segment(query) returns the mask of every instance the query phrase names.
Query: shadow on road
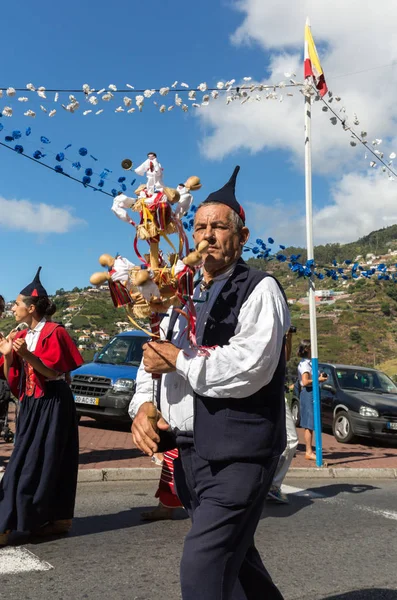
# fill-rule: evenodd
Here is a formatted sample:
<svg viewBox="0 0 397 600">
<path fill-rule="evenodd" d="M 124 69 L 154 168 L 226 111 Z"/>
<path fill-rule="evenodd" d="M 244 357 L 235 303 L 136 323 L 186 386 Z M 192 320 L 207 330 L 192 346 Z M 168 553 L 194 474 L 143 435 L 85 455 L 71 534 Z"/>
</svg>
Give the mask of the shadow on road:
<svg viewBox="0 0 397 600">
<path fill-rule="evenodd" d="M 397 591 L 388 589 L 373 588 L 375 589 L 365 589 L 353 591 L 336 595 L 328 596 L 321 599 L 322 600 L 397 600 Z"/>
<path fill-rule="evenodd" d="M 360 494 L 370 491 L 380 489 L 375 486 L 367 484 L 353 484 L 341 483 L 309 488 L 301 492 L 287 494 L 291 504 L 286 505 L 278 504 L 271 502 L 266 502 L 261 518 L 272 517 L 288 517 L 313 504 L 315 500 L 331 498 L 343 493 Z"/>
<path fill-rule="evenodd" d="M 102 450 L 94 450 L 86 452 L 81 452 L 79 456 L 79 465 L 90 464 L 95 464 L 101 462 L 108 462 L 126 460 L 136 458 L 141 458 L 145 456 L 138 448 L 115 448 L 111 449 L 107 448 Z"/>
</svg>

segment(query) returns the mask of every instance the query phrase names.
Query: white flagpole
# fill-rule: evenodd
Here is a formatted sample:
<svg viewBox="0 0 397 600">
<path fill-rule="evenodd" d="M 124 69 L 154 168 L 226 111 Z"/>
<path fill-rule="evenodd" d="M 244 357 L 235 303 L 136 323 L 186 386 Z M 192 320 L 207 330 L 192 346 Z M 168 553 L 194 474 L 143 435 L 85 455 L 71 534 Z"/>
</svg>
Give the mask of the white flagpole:
<svg viewBox="0 0 397 600">
<path fill-rule="evenodd" d="M 322 467 L 322 445 L 321 416 L 320 395 L 318 375 L 318 353 L 316 312 L 314 275 L 312 274 L 309 281 L 309 306 L 310 328 L 311 352 L 314 408 L 314 425 L 316 448 L 316 466 Z M 305 187 L 306 211 L 307 260 L 314 260 L 313 233 L 312 202 L 312 177 L 311 154 L 311 95 L 305 95 L 304 110 L 305 144 Z M 309 18 L 305 23 L 310 26 Z"/>
</svg>

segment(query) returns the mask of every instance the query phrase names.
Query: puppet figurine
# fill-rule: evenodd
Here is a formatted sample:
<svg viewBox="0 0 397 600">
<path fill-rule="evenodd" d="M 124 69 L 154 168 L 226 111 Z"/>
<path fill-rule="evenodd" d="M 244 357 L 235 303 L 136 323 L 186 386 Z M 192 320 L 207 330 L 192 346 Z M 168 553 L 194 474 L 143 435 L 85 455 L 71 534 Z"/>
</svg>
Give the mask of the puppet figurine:
<svg viewBox="0 0 397 600">
<path fill-rule="evenodd" d="M 160 189 L 164 187 L 162 176 L 163 170 L 157 158 L 157 155 L 153 152 L 149 152 L 147 155 L 147 160 L 143 162 L 140 166 L 135 169 L 135 174 L 142 176 L 146 175 L 147 179 L 146 189 L 150 195 L 154 195 L 155 191 Z"/>
<path fill-rule="evenodd" d="M 175 215 L 178 219 L 182 219 L 189 211 L 193 201 L 193 197 L 190 191 L 195 191 L 201 188 L 200 178 L 191 175 L 185 183 L 179 184 L 176 189 L 179 193 L 180 197 L 175 209 Z"/>
<path fill-rule="evenodd" d="M 175 269 L 175 273 L 177 280 L 177 296 L 183 301 L 188 301 L 193 296 L 194 288 L 194 281 L 195 269 L 202 261 L 203 256 L 209 245 L 209 241 L 203 240 L 198 244 L 197 249 L 191 252 L 182 260 L 177 261 Z"/>
<path fill-rule="evenodd" d="M 114 257 L 108 254 L 102 254 L 99 259 L 101 265 L 108 268 L 108 272 L 97 272 L 91 275 L 90 279 L 90 283 L 94 285 L 100 285 L 106 282 L 108 283 L 112 299 L 115 306 L 118 307 L 131 303 L 130 288 L 130 281 L 129 272 L 134 268 L 134 264 L 127 259 L 118 255 Z"/>
</svg>

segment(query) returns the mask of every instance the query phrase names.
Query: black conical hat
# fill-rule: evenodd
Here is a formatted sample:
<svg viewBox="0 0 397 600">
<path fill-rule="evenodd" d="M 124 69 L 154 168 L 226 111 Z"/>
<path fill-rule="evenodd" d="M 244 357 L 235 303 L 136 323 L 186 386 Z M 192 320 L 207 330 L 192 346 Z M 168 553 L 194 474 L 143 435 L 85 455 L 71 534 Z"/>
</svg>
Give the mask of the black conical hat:
<svg viewBox="0 0 397 600">
<path fill-rule="evenodd" d="M 234 170 L 232 175 L 229 180 L 222 188 L 217 191 L 211 193 L 203 203 L 212 203 L 212 202 L 224 204 L 228 206 L 237 213 L 245 224 L 245 214 L 244 210 L 237 200 L 235 196 L 235 192 L 236 180 L 238 173 L 240 169 L 240 166 L 236 166 Z"/>
<path fill-rule="evenodd" d="M 45 289 L 42 285 L 40 279 L 40 272 L 42 267 L 40 266 L 38 269 L 36 274 L 32 282 L 23 289 L 20 294 L 26 297 L 48 296 Z"/>
</svg>

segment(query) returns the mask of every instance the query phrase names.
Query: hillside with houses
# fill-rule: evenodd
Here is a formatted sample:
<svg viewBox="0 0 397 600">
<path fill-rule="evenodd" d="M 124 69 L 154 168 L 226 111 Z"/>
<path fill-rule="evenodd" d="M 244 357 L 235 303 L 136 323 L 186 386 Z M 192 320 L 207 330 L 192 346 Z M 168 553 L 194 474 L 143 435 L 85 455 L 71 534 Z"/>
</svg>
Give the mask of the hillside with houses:
<svg viewBox="0 0 397 600">
<path fill-rule="evenodd" d="M 327 278 L 316 282 L 316 298 L 318 322 L 319 352 L 320 360 L 367 366 L 380 366 L 393 377 L 397 374 L 397 282 L 361 278 L 335 281 Z M 107 285 L 98 287 L 74 288 L 70 292 L 60 288 L 53 297 L 58 309 L 53 319 L 61 322 L 72 336 L 86 360 L 90 360 L 114 335 L 132 327 L 124 310 L 114 308 Z M 391 273 L 397 270 L 397 226 L 392 226 L 369 235 L 355 243 L 342 246 L 337 244 L 315 247 L 316 264 L 331 264 L 332 260 L 325 263 L 330 246 L 342 265 L 343 260 L 349 259 L 365 268 L 386 265 Z M 294 337 L 294 354 L 300 339 L 309 337 L 308 281 L 291 272 L 286 263 L 253 258 L 249 260 L 252 265 L 275 275 L 283 285 L 290 307 L 292 322 L 297 328 L 297 333 Z M 0 323 L 0 330 L 7 334 L 15 325 L 11 310 L 12 302 L 8 302 L 4 319 Z M 302 260 L 306 260 L 303 248 L 290 248 L 285 251 L 286 255 L 303 253 Z M 297 358 L 292 359 L 290 369 L 295 370 Z"/>
</svg>

